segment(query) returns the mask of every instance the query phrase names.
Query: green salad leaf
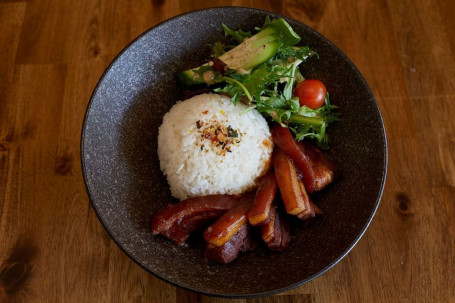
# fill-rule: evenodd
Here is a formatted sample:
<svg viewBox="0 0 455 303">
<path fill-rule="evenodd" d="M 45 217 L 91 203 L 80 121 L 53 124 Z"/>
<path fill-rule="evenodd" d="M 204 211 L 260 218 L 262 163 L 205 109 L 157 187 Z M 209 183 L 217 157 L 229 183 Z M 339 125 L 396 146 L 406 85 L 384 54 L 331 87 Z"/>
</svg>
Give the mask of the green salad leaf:
<svg viewBox="0 0 455 303">
<path fill-rule="evenodd" d="M 226 51 L 226 45 L 223 43 L 218 41 L 213 44 L 214 45 L 208 45 L 211 46 L 213 55 L 216 57 L 218 57 L 225 53 Z"/>
<path fill-rule="evenodd" d="M 241 30 L 235 31 L 231 29 L 226 25 L 223 22 L 222 27 L 224 31 L 226 37 L 227 36 L 228 36 L 234 39 L 237 43 L 241 43 L 243 42 L 245 38 L 249 38 L 252 36 L 251 32 L 245 32 Z"/>
</svg>

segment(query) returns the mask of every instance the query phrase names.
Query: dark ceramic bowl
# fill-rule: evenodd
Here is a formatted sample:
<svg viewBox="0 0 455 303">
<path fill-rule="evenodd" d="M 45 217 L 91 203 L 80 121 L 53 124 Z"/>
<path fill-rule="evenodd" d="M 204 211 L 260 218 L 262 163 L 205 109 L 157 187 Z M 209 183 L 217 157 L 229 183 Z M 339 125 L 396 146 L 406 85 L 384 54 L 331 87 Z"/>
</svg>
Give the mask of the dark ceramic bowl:
<svg viewBox="0 0 455 303">
<path fill-rule="evenodd" d="M 157 152 L 157 132 L 163 116 L 181 96 L 175 80 L 175 72 L 200 65 L 208 58 L 209 51 L 205 44 L 223 39 L 221 24 L 223 22 L 235 29 L 251 29 L 262 25 L 266 16 L 283 17 L 267 11 L 236 7 L 223 7 L 191 12 L 163 22 L 144 33 L 123 50 L 107 69 L 93 92 L 84 120 L 81 146 L 83 174 L 89 197 L 101 222 L 112 238 L 126 254 L 147 271 L 174 285 L 203 294 L 227 297 L 248 297 L 270 295 L 292 289 L 313 279 L 330 269 L 348 253 L 364 233 L 374 215 L 380 201 L 386 176 L 387 152 L 385 132 L 380 112 L 370 89 L 362 76 L 349 59 L 335 46 L 320 34 L 299 22 L 285 18 L 302 38 L 302 42 L 318 52 L 320 59 L 312 59 L 303 69 L 303 76 L 322 80 L 330 92 L 332 102 L 340 107 L 342 119 L 330 129 L 331 145 L 330 156 L 338 162 L 342 173 L 341 178 L 313 198 L 324 212 L 324 217 L 307 228 L 294 226 L 292 243 L 288 249 L 280 253 L 273 253 L 263 247 L 242 255 L 229 265 L 214 264 L 203 259 L 203 246 L 197 241 L 189 247 L 179 247 L 160 237 L 152 237 L 149 228 L 149 215 L 172 201 L 168 186 L 159 167 Z"/>
</svg>

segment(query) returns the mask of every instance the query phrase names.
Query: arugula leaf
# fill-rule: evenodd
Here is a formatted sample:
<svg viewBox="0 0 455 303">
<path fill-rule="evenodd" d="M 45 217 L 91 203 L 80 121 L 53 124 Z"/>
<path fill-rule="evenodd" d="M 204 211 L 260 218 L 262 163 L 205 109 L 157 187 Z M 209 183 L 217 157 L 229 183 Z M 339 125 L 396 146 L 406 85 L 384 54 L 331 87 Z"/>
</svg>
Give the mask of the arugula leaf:
<svg viewBox="0 0 455 303">
<path fill-rule="evenodd" d="M 228 83 L 223 87 L 219 87 L 212 90 L 215 92 L 220 93 L 224 93 L 230 96 L 233 103 L 235 105 L 237 104 L 244 93 L 241 87 L 237 85 L 232 83 Z"/>
<path fill-rule="evenodd" d="M 222 27 L 226 36 L 230 36 L 231 37 L 239 43 L 239 44 L 242 43 L 245 38 L 248 38 L 252 36 L 251 31 L 245 32 L 241 30 L 236 31 L 232 30 L 227 26 L 223 23 L 222 22 Z"/>
<path fill-rule="evenodd" d="M 218 57 L 224 53 L 226 52 L 226 45 L 224 43 L 220 42 L 215 42 L 212 47 L 212 52 L 214 57 Z"/>
<path fill-rule="evenodd" d="M 250 102 L 261 103 L 261 97 L 271 91 L 274 86 L 283 76 L 283 74 L 287 69 L 286 67 L 277 65 L 272 65 L 264 63 L 254 70 L 249 74 L 240 74 L 232 72 L 225 77 L 228 83 L 224 88 L 216 89 L 217 92 L 224 92 L 236 97 L 235 102 L 243 96 L 246 96 Z"/>
<path fill-rule="evenodd" d="M 299 99 L 296 97 L 294 97 L 287 100 L 287 103 L 292 111 L 297 113 L 300 107 Z"/>
<path fill-rule="evenodd" d="M 329 149 L 329 139 L 326 133 L 326 128 L 334 122 L 339 120 L 340 113 L 334 113 L 333 110 L 339 107 L 330 104 L 329 95 L 327 92 L 325 99 L 325 105 L 318 109 L 314 110 L 309 108 L 305 106 L 300 107 L 299 112 L 301 118 L 304 117 L 307 119 L 318 119 L 321 121 L 316 124 L 317 120 L 308 121 L 305 123 L 294 124 L 293 117 L 290 118 L 291 124 L 290 128 L 295 134 L 297 140 L 303 140 L 304 138 L 308 138 L 313 139 L 318 146 L 323 149 Z"/>
<path fill-rule="evenodd" d="M 294 79 L 297 68 L 298 70 L 298 65 L 303 61 L 298 59 L 293 62 L 290 67 L 290 71 L 288 75 L 287 82 L 284 89 L 283 90 L 283 94 L 286 99 L 291 99 L 292 97 L 293 91 Z"/>
<path fill-rule="evenodd" d="M 273 95 L 270 97 L 265 98 L 258 103 L 257 107 L 262 108 L 260 107 L 269 108 L 273 108 L 282 109 L 286 108 L 286 101 L 283 97 L 282 95 Z"/>
<path fill-rule="evenodd" d="M 294 79 L 295 83 L 299 83 L 305 79 L 301 73 L 300 69 L 298 67 L 295 72 Z"/>
<path fill-rule="evenodd" d="M 264 95 L 267 89 L 271 88 L 281 77 L 281 72 L 283 71 L 283 67 L 279 66 L 271 66 L 267 64 L 262 64 L 246 77 L 244 80 L 245 87 L 248 89 L 256 102 L 260 101 L 262 95 Z"/>
<path fill-rule="evenodd" d="M 291 58 L 291 61 L 298 59 L 304 61 L 313 56 L 319 57 L 317 53 L 306 46 L 296 47 L 298 46 L 290 46 L 282 45 L 278 51 L 277 54 L 277 59 L 283 60 L 284 61 L 288 61 L 288 63 Z"/>
<path fill-rule="evenodd" d="M 300 107 L 298 113 L 303 116 L 310 117 L 316 117 L 318 116 L 323 117 L 325 122 L 327 123 L 331 123 L 340 120 L 339 116 L 341 115 L 338 113 L 334 113 L 333 110 L 338 108 L 337 106 L 333 105 L 330 104 L 330 102 L 329 93 L 327 93 L 325 97 L 324 104 L 323 106 L 317 109 L 310 109 L 309 107 L 305 106 Z"/>
<path fill-rule="evenodd" d="M 224 80 L 229 83 L 233 85 L 237 85 L 243 92 L 250 102 L 253 101 L 250 93 L 246 87 L 239 81 L 235 79 L 227 77 L 224 77 Z"/>
<path fill-rule="evenodd" d="M 282 94 L 278 94 L 280 95 L 275 95 L 268 98 L 265 98 L 256 104 L 256 108 L 260 113 L 265 114 L 269 117 L 274 121 L 286 127 L 285 122 L 291 121 L 292 116 L 295 116 L 295 112 L 300 108 L 299 102 L 297 98 L 293 98 L 286 100 Z"/>
<path fill-rule="evenodd" d="M 326 129 L 327 125 L 325 123 L 318 127 L 317 128 L 307 124 L 296 124 L 288 127 L 291 131 L 295 133 L 296 140 L 302 140 L 305 138 L 313 139 L 318 147 L 324 149 L 328 148 L 329 139 L 326 133 Z"/>
</svg>

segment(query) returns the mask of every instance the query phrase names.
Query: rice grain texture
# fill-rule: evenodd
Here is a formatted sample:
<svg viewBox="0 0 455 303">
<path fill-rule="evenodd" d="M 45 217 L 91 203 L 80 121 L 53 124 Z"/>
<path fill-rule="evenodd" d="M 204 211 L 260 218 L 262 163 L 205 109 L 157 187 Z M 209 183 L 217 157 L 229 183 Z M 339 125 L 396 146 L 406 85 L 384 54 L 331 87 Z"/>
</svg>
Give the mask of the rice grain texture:
<svg viewBox="0 0 455 303">
<path fill-rule="evenodd" d="M 267 122 L 256 110 L 247 111 L 248 107 L 240 102 L 235 106 L 228 97 L 215 94 L 203 94 L 175 104 L 163 118 L 163 122 L 159 129 L 158 144 L 158 154 L 160 161 L 160 167 L 167 179 L 173 196 L 181 200 L 191 197 L 213 194 L 240 194 L 257 186 L 258 179 L 266 173 L 270 166 L 273 143 Z"/>
</svg>

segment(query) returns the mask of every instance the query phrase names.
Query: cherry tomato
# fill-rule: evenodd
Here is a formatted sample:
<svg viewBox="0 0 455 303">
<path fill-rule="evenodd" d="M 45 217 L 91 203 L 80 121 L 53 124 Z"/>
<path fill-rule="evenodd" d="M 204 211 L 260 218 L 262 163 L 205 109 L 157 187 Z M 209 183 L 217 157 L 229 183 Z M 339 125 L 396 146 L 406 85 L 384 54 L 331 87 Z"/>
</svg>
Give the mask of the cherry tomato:
<svg viewBox="0 0 455 303">
<path fill-rule="evenodd" d="M 300 82 L 297 86 L 295 90 L 295 94 L 299 99 L 300 106 L 305 105 L 312 109 L 316 109 L 322 106 L 324 103 L 327 90 L 325 86 L 321 81 L 312 79 L 307 79 Z"/>
</svg>

